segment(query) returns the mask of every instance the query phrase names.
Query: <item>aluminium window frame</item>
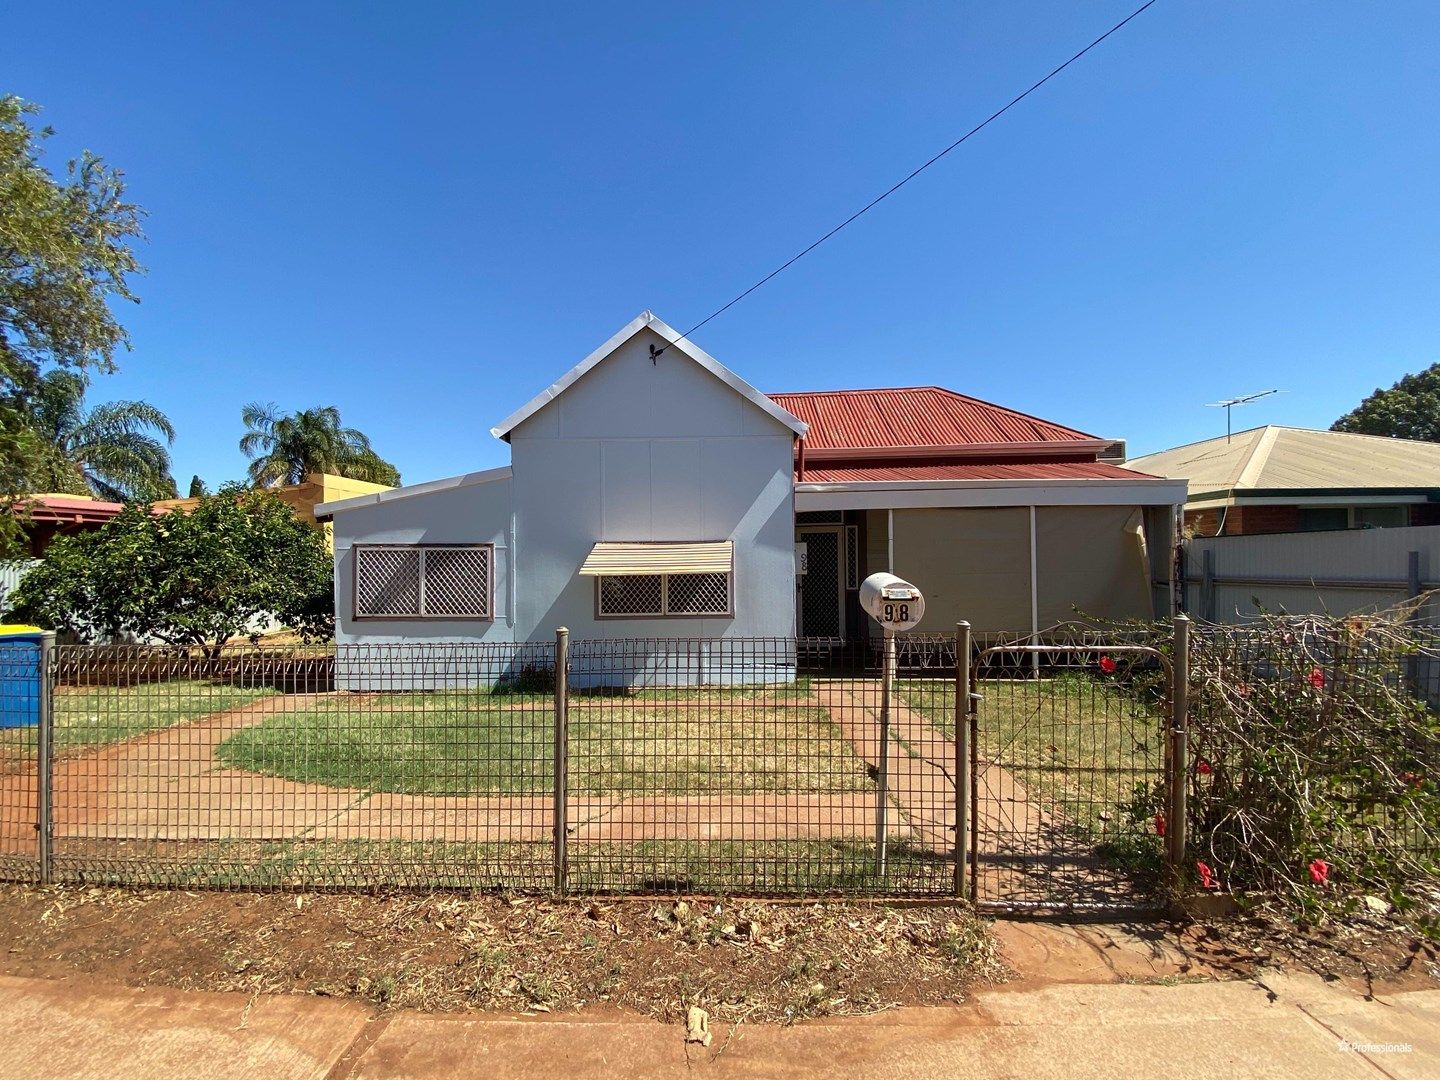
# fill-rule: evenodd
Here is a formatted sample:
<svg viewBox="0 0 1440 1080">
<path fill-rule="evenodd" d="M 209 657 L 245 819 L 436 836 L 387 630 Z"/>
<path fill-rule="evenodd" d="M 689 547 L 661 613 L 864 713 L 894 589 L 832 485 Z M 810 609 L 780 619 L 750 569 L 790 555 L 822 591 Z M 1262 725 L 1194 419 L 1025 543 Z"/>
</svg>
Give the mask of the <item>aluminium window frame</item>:
<svg viewBox="0 0 1440 1080">
<path fill-rule="evenodd" d="M 352 543 L 351 548 L 351 617 L 354 622 L 386 622 L 393 621 L 416 622 L 495 622 L 496 546 L 493 542 L 477 543 L 430 543 L 412 544 L 388 543 Z M 457 615 L 453 614 L 433 615 L 424 613 L 426 597 L 425 564 L 425 552 L 432 549 L 451 550 L 472 550 L 481 549 L 486 551 L 486 615 Z M 360 553 L 365 550 L 384 550 L 415 551 L 420 554 L 419 579 L 419 606 L 422 612 L 414 615 L 361 614 L 359 610 L 359 585 Z"/>
</svg>

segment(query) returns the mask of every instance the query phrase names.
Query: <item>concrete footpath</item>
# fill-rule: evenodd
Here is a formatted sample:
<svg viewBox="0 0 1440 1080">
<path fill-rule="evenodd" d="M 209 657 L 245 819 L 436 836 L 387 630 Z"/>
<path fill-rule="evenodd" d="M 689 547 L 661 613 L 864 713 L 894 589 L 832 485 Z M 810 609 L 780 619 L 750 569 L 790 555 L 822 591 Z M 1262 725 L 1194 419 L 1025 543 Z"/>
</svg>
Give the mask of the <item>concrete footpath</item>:
<svg viewBox="0 0 1440 1080">
<path fill-rule="evenodd" d="M 956 1075 L 1007 1077 L 1188 1077 L 1305 1075 L 1308 1080 L 1330 1077 L 1432 1077 L 1440 1075 L 1440 990 L 1410 991 L 1369 1000 L 1337 984 L 1275 973 L 1250 981 L 1144 985 L 1121 983 L 985 990 L 961 1007 L 897 1010 L 866 1018 L 807 1022 L 788 1027 L 716 1025 L 711 1047 L 684 1043 L 682 1028 L 620 1013 L 517 1017 L 374 1012 L 361 1004 L 309 997 L 235 995 L 134 988 L 84 981 L 0 978 L 0 1008 L 7 1020 L 0 1044 L 0 1075 L 39 1078 L 204 1076 L 208 1080 L 235 1078 L 520 1077 L 822 1076 L 929 1077 Z"/>
</svg>

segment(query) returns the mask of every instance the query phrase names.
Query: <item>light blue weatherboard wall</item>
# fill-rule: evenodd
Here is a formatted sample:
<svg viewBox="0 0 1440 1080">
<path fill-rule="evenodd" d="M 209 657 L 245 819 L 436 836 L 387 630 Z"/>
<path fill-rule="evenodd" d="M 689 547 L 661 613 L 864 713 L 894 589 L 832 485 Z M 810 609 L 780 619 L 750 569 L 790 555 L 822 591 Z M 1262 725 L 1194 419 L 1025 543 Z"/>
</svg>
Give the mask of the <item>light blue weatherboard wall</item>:
<svg viewBox="0 0 1440 1080">
<path fill-rule="evenodd" d="M 449 646 L 479 643 L 506 643 L 514 640 L 510 537 L 510 480 L 504 476 L 477 483 L 464 483 L 352 508 L 336 514 L 333 521 L 337 643 L 336 686 L 341 689 L 370 691 L 432 689 L 490 683 L 525 666 L 525 656 L 500 655 L 490 648 L 466 650 Z M 494 544 L 492 621 L 354 619 L 354 544 Z M 440 643 L 446 648 L 425 648 Z"/>
<path fill-rule="evenodd" d="M 365 660 L 388 668 L 389 676 L 361 672 L 358 650 L 344 659 L 347 644 L 399 646 L 437 642 L 550 642 L 557 626 L 569 626 L 574 641 L 629 638 L 678 639 L 745 637 L 794 638 L 792 431 L 673 346 L 652 363 L 649 346 L 664 347 L 665 339 L 645 326 L 512 431 L 512 476 L 416 492 L 335 513 L 337 641 L 342 647 L 338 684 L 351 689 L 418 688 L 474 681 L 421 672 L 419 649 Z M 594 544 L 599 541 L 734 541 L 733 618 L 597 619 L 594 579 L 577 573 Z M 353 544 L 495 543 L 495 621 L 353 620 Z M 793 669 L 721 671 L 714 658 L 706 660 L 707 679 L 750 682 L 793 677 Z M 624 681 L 592 664 L 576 666 L 575 683 Z M 663 678 L 667 649 L 658 646 L 650 678 Z"/>
<path fill-rule="evenodd" d="M 337 618 L 336 637 L 337 644 L 514 641 L 512 600 L 509 585 L 510 571 L 509 528 L 511 504 L 510 480 L 502 476 L 361 506 L 336 515 L 333 524 Z M 354 544 L 491 544 L 495 546 L 492 589 L 494 620 L 418 620 L 354 619 Z"/>
</svg>

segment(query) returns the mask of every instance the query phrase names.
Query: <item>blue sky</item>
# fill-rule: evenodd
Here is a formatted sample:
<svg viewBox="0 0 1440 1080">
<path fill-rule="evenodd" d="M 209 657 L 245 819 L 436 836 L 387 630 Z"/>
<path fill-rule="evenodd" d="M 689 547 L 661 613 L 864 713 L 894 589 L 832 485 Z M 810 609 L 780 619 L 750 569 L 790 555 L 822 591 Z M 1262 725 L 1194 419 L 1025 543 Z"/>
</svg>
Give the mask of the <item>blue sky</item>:
<svg viewBox="0 0 1440 1080">
<path fill-rule="evenodd" d="M 240 477 L 240 406 L 251 399 L 296 408 L 332 403 L 414 482 L 505 462 L 508 453 L 487 430 L 646 307 L 684 330 L 864 203 L 1127 13 L 1139 1 L 995 0 L 938 4 L 37 4 L 12 7 L 0 45 L 0 88 L 43 104 L 55 162 L 86 146 L 127 171 L 132 196 L 150 210 L 141 306 L 122 310 L 135 348 L 92 395 L 151 399 L 177 422 L 176 477 Z M 1107 436 L 1128 438 L 1135 454 L 1223 432 L 1223 414 L 1205 402 L 1275 386 L 1289 393 L 1236 411 L 1237 428 L 1268 422 L 1326 426 L 1371 389 L 1440 360 L 1440 64 L 1440 8 L 1428 1 L 1162 0 L 1129 27 L 897 195 L 696 335 L 701 346 L 766 391 L 937 383 Z"/>
</svg>

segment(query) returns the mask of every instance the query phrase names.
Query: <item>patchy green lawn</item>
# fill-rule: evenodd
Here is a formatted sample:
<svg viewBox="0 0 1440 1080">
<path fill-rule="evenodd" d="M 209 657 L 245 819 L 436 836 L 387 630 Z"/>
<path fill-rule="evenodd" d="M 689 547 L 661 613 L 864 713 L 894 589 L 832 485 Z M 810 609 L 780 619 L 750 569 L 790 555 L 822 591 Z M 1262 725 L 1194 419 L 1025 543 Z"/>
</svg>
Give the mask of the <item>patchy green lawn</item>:
<svg viewBox="0 0 1440 1080">
<path fill-rule="evenodd" d="M 981 680 L 977 724 L 978 750 L 983 761 L 1003 767 L 1032 795 L 1053 803 L 1071 824 L 1082 826 L 1097 835 L 1140 824 L 1139 813 L 1137 786 L 1144 792 L 1162 778 L 1165 724 L 1160 710 L 1116 684 L 1076 673 L 1052 678 Z M 910 705 L 923 713 L 948 738 L 954 738 L 954 688 L 952 684 L 905 682 L 899 688 Z"/>
<path fill-rule="evenodd" d="M 451 796 L 544 794 L 552 789 L 553 722 L 548 700 L 531 702 L 482 692 L 431 693 L 328 698 L 302 710 L 279 713 L 228 738 L 216 751 L 226 765 L 296 780 L 373 791 Z M 577 794 L 743 794 L 768 791 L 819 792 L 858 790 L 870 784 L 864 765 L 823 707 L 801 703 L 793 691 L 735 691 L 729 699 L 706 691 L 671 691 L 662 698 L 574 696 L 569 710 L 570 789 Z"/>
<path fill-rule="evenodd" d="M 59 688 L 54 695 L 54 746 L 57 753 L 98 748 L 239 706 L 277 693 L 269 688 L 241 687 L 202 680 L 178 680 L 140 684 L 128 687 Z M 0 731 L 0 739 L 8 749 L 35 749 L 36 727 Z"/>
</svg>

